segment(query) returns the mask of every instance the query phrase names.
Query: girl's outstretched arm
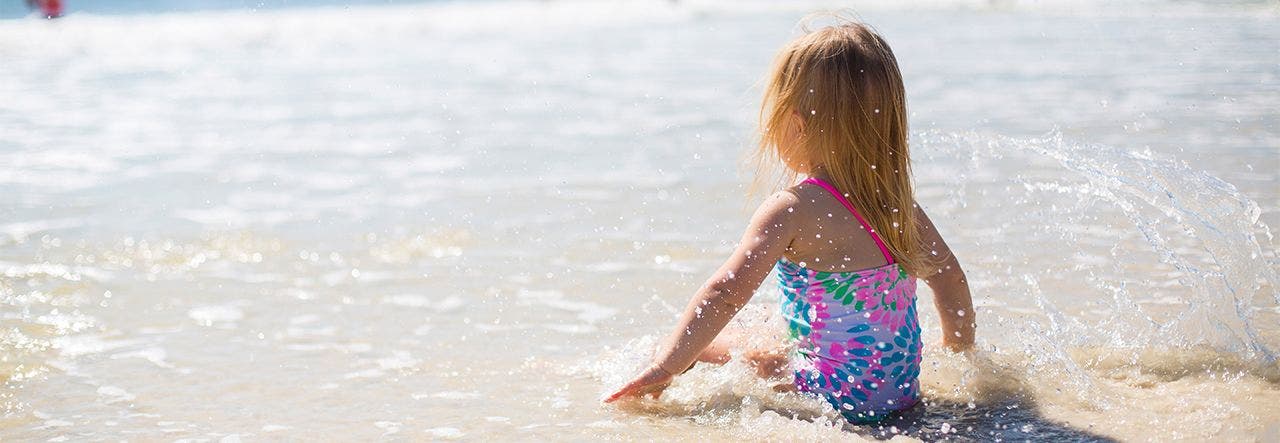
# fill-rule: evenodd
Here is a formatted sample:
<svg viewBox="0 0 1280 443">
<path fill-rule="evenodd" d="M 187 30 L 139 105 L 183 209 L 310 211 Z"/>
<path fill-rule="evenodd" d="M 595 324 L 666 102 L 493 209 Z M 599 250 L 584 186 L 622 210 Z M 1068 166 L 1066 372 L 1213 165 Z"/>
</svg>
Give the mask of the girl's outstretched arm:
<svg viewBox="0 0 1280 443">
<path fill-rule="evenodd" d="M 942 332 L 942 345 L 955 352 L 967 350 L 973 346 L 975 338 L 976 320 L 967 279 L 958 261 L 922 208 L 917 204 L 917 224 L 923 237 L 924 243 L 941 260 L 932 274 L 924 279 L 935 294 L 934 301 L 939 314 Z"/>
<path fill-rule="evenodd" d="M 659 346 L 654 356 L 654 361 L 633 380 L 606 398 L 606 403 L 623 396 L 649 394 L 656 398 L 675 375 L 692 365 L 703 350 L 750 299 L 757 288 L 789 245 L 797 229 L 799 199 L 793 192 L 783 191 L 774 194 L 764 201 L 754 214 L 736 249 L 723 265 L 709 278 L 688 303 L 673 332 Z"/>
</svg>

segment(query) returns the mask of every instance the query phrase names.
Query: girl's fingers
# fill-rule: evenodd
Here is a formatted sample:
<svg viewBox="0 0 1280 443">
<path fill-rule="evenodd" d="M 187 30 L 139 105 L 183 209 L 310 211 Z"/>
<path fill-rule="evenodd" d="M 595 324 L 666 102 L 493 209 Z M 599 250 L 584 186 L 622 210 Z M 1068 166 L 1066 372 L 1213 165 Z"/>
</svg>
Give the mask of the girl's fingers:
<svg viewBox="0 0 1280 443">
<path fill-rule="evenodd" d="M 621 388 L 603 400 L 605 403 L 609 403 L 623 396 L 630 394 L 634 389 L 634 382 Z"/>
<path fill-rule="evenodd" d="M 630 395 L 640 396 L 649 395 L 656 400 L 667 385 L 664 383 L 647 383 L 643 380 L 635 380 L 620 389 L 603 400 L 606 404 L 612 402 L 619 398 Z"/>
<path fill-rule="evenodd" d="M 636 379 L 621 388 L 613 394 L 606 398 L 605 401 L 607 403 L 611 402 L 621 397 L 631 395 L 640 395 L 644 394 L 644 388 L 646 384 L 642 380 Z"/>
<path fill-rule="evenodd" d="M 609 403 L 624 396 L 631 395 L 641 396 L 650 395 L 656 399 L 666 387 L 670 384 L 671 376 L 659 368 L 653 367 L 607 397 L 602 402 Z"/>
</svg>

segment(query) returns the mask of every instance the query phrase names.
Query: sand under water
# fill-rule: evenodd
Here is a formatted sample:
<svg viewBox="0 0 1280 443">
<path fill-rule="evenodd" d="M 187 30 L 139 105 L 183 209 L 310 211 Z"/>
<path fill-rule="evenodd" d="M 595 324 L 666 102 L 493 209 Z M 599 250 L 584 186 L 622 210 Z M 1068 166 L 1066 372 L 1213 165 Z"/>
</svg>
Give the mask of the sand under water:
<svg viewBox="0 0 1280 443">
<path fill-rule="evenodd" d="M 760 75 L 801 16 L 823 3 L 628 2 L 464 2 L 236 11 L 73 13 L 58 21 L 0 20 L 0 381 L 0 440 L 650 440 L 950 439 L 961 440 L 1280 440 L 1280 264 L 1271 227 L 1280 222 L 1280 25 L 1271 4 L 1171 2 L 868 2 L 860 11 L 894 46 L 906 77 L 919 198 L 964 264 L 974 291 L 979 323 L 979 349 L 965 356 L 942 352 L 930 293 L 921 290 L 925 404 L 878 427 L 844 426 L 821 401 L 774 392 L 737 362 L 697 366 L 660 397 L 604 406 L 597 399 L 642 365 L 692 293 L 730 251 L 751 210 L 740 160 L 749 146 Z M 770 308 L 777 291 L 767 284 L 734 323 L 765 343 L 782 331 Z"/>
</svg>

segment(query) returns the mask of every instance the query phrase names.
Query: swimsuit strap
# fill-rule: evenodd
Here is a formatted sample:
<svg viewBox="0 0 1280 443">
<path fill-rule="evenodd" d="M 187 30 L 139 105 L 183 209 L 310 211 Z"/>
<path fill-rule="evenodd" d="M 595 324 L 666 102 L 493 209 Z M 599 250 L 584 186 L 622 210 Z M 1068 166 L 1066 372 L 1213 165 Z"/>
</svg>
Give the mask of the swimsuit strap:
<svg viewBox="0 0 1280 443">
<path fill-rule="evenodd" d="M 838 199 L 852 214 L 860 224 L 870 235 L 875 243 L 879 248 L 889 264 L 893 264 L 895 262 L 884 242 L 867 223 L 855 208 L 835 187 L 816 177 L 809 177 L 801 183 L 810 183 L 815 184 L 823 188 Z"/>
</svg>

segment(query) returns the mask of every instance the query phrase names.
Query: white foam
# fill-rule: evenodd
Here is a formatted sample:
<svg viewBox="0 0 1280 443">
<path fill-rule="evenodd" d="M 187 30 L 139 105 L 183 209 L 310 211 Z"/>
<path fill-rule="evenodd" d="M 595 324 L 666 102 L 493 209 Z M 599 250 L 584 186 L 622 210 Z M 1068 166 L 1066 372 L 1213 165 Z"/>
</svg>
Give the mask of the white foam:
<svg viewBox="0 0 1280 443">
<path fill-rule="evenodd" d="M 163 349 L 159 347 L 149 347 L 143 349 L 113 354 L 109 357 L 113 359 L 138 358 L 148 361 L 157 366 L 168 369 L 175 369 L 175 366 L 167 361 L 167 352 Z"/>
<path fill-rule="evenodd" d="M 408 351 L 394 351 L 393 356 L 377 359 L 376 363 L 380 369 L 399 370 L 413 368 L 421 364 L 421 360 L 413 357 Z"/>
<path fill-rule="evenodd" d="M 437 427 L 431 428 L 425 430 L 430 437 L 434 438 L 450 440 L 463 438 L 462 437 L 466 435 L 459 429 L 451 427 Z"/>
<path fill-rule="evenodd" d="M 480 398 L 480 394 L 475 392 L 449 391 L 442 391 L 440 392 L 425 394 L 413 394 L 412 399 L 419 400 L 429 398 L 436 398 L 454 400 L 464 400 Z"/>
<path fill-rule="evenodd" d="M 209 305 L 192 308 L 188 311 L 188 316 L 203 326 L 212 326 L 216 324 L 232 324 L 244 318 L 244 314 L 242 310 L 234 305 L 225 304 L 223 305 Z"/>
<path fill-rule="evenodd" d="M 343 375 L 343 378 L 347 379 L 366 378 L 378 378 L 385 375 L 385 371 L 377 368 L 371 368 L 358 371 L 350 372 Z"/>
<path fill-rule="evenodd" d="M 398 433 L 401 429 L 401 422 L 383 421 L 378 421 L 374 423 L 374 426 L 384 431 L 382 435 L 384 436 L 391 435 Z"/>
<path fill-rule="evenodd" d="M 37 429 L 44 429 L 61 427 L 65 427 L 74 425 L 74 423 L 69 421 L 57 419 L 52 419 L 44 421 L 42 426 Z"/>
<path fill-rule="evenodd" d="M 433 306 L 433 309 L 439 312 L 454 312 L 458 311 L 466 305 L 466 301 L 462 298 L 456 295 L 452 295 L 447 297 Z"/>
<path fill-rule="evenodd" d="M 383 298 L 383 303 L 394 305 L 419 308 L 431 306 L 430 299 L 422 295 L 410 294 L 397 295 L 387 296 Z"/>
<path fill-rule="evenodd" d="M 128 402 L 136 399 L 136 395 L 129 392 L 121 388 L 113 386 L 102 386 L 97 389 L 97 393 L 101 396 L 107 398 L 103 403 L 110 404 L 120 402 Z"/>
<path fill-rule="evenodd" d="M 61 357 L 70 358 L 101 353 L 145 342 L 140 339 L 110 339 L 106 336 L 100 335 L 81 335 L 55 337 L 51 341 L 52 347 L 59 350 Z"/>
<path fill-rule="evenodd" d="M 562 292 L 553 290 L 537 291 L 533 290 L 521 289 L 517 292 L 517 298 L 522 305 L 539 305 L 576 313 L 578 318 L 590 324 L 609 318 L 616 314 L 617 310 L 594 303 L 567 299 Z"/>
</svg>

